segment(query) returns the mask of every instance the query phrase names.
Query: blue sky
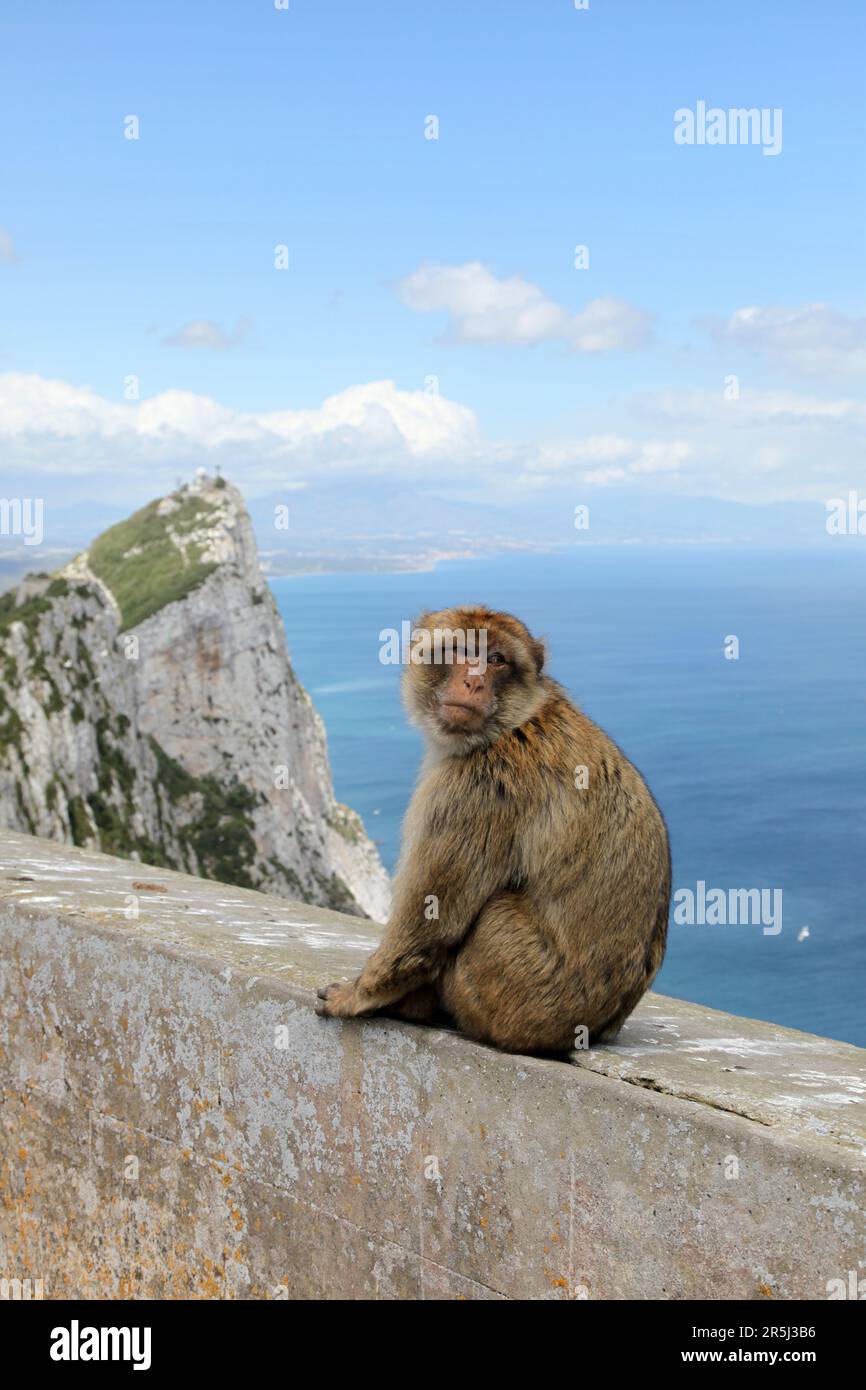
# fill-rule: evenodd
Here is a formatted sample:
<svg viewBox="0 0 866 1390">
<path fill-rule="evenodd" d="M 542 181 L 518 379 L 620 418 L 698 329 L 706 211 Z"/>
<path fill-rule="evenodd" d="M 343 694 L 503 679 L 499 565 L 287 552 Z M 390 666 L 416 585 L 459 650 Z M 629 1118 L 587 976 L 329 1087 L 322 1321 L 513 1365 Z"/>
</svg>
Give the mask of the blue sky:
<svg viewBox="0 0 866 1390">
<path fill-rule="evenodd" d="M 516 495 L 568 478 L 574 485 L 648 487 L 758 501 L 819 496 L 857 482 L 865 416 L 856 403 L 866 354 L 864 307 L 864 8 L 858 3 L 603 3 L 436 3 L 260 3 L 11 4 L 4 9 L 0 93 L 0 404 L 14 422 L 0 429 L 0 460 L 12 479 L 27 467 L 84 496 L 102 474 L 136 498 L 156 473 L 219 457 L 250 490 L 311 485 L 318 473 L 388 468 L 447 483 L 471 470 L 483 494 L 503 478 Z M 673 112 L 701 100 L 718 107 L 782 108 L 783 149 L 775 158 L 755 146 L 681 147 L 673 142 Z M 595 300 L 615 302 L 614 346 L 587 350 L 563 323 Z M 123 381 L 138 377 L 142 402 L 183 391 L 154 407 L 160 428 L 134 424 Z M 539 298 L 548 330 L 508 327 L 513 294 Z M 321 419 L 323 400 L 383 380 L 397 392 L 355 396 Z M 195 396 L 215 401 L 233 426 L 202 430 Z M 462 316 L 465 294 L 486 302 L 480 342 Z M 427 421 L 418 391 L 438 377 L 440 416 Z M 743 399 L 724 417 L 723 380 L 737 374 Z M 274 270 L 274 245 L 289 246 L 290 270 Z M 575 244 L 589 246 L 590 269 L 573 268 Z M 139 117 L 140 139 L 124 139 L 124 117 Z M 439 140 L 424 139 L 425 117 L 438 116 Z M 410 276 L 434 266 L 420 295 Z M 470 266 L 459 294 L 448 274 Z"/>
</svg>

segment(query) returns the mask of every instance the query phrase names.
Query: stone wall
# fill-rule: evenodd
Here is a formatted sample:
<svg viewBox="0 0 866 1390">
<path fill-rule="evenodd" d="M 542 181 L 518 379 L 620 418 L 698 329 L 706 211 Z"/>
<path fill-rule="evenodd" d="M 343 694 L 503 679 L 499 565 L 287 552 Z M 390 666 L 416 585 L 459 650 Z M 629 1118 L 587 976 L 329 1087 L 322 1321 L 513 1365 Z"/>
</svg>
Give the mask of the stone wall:
<svg viewBox="0 0 866 1390">
<path fill-rule="evenodd" d="M 314 985 L 357 971 L 378 930 L 365 921 L 0 830 L 0 1279 L 42 1280 L 46 1297 L 603 1299 L 646 1298 L 825 1299 L 832 1281 L 864 1276 L 866 1051 L 655 995 L 648 996 L 615 1044 L 559 1061 L 502 1055 L 449 1032 L 384 1020 L 345 1024 L 314 1016 Z"/>
</svg>

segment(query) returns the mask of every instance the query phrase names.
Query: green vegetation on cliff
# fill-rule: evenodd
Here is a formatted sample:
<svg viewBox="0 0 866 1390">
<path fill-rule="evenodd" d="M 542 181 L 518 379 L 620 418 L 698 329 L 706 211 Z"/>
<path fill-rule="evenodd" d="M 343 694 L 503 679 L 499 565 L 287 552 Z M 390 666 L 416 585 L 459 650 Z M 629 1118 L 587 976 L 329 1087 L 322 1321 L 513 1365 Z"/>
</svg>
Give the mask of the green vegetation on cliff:
<svg viewBox="0 0 866 1390">
<path fill-rule="evenodd" d="M 33 596 L 20 603 L 16 603 L 17 595 L 14 589 L 0 596 L 0 640 L 4 637 L 13 623 L 23 623 L 26 633 L 26 639 L 30 653 L 35 656 L 38 650 L 37 635 L 39 620 L 43 614 L 50 611 L 52 605 L 50 600 L 43 596 Z"/>
<path fill-rule="evenodd" d="M 170 603 L 179 600 L 201 584 L 217 566 L 201 561 L 202 547 L 188 536 L 208 523 L 211 508 L 199 498 L 186 496 L 171 512 L 159 514 L 159 501 L 153 501 L 126 520 L 108 529 L 90 547 L 88 557 L 91 570 L 111 590 L 121 611 L 121 631 L 134 627 Z"/>
<path fill-rule="evenodd" d="M 180 829 L 179 836 L 183 845 L 194 852 L 203 876 L 245 887 L 256 887 L 257 883 L 248 871 L 256 856 L 256 844 L 252 834 L 249 814 L 258 802 L 255 793 L 237 783 L 222 784 L 211 776 L 196 778 L 190 774 L 151 737 L 149 741 L 157 761 L 159 782 L 172 803 L 185 802 L 196 806 L 194 819 Z"/>
</svg>

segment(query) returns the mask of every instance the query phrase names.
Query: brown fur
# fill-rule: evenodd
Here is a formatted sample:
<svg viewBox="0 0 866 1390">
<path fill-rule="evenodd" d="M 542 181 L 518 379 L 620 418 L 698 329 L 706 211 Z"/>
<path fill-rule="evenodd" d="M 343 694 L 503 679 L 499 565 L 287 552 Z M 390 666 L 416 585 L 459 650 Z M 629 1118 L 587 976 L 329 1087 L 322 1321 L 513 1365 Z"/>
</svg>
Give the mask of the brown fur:
<svg viewBox="0 0 866 1390">
<path fill-rule="evenodd" d="M 571 702 L 562 688 L 543 673 L 544 648 L 516 618 L 478 606 L 423 615 L 418 628 L 487 631 L 487 668 L 482 671 L 466 663 L 408 665 L 403 690 L 412 717 L 428 735 L 429 751 L 406 817 L 393 907 L 383 940 L 356 981 L 320 989 L 320 1014 L 344 1018 L 384 1012 L 427 1022 L 445 1011 L 468 1036 L 512 1052 L 562 1052 L 574 1046 L 575 1030 L 584 1024 L 591 1039 L 612 1039 L 654 978 L 664 955 L 670 892 L 670 858 L 665 824 L 644 780 L 613 742 Z M 578 790 L 574 775 L 579 766 L 588 768 L 588 786 Z M 438 906 L 438 916 L 431 916 L 431 895 Z"/>
</svg>

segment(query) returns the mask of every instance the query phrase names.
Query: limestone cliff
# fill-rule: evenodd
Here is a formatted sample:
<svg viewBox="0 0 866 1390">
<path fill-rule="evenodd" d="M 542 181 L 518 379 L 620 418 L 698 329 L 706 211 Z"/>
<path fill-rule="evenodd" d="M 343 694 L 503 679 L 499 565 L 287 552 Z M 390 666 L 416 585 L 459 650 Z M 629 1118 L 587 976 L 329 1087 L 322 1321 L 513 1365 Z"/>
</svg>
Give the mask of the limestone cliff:
<svg viewBox="0 0 866 1390">
<path fill-rule="evenodd" d="M 193 483 L 150 505 L 101 535 L 87 551 L 53 576 L 32 576 L 0 599 L 0 825 L 191 872 L 385 920 L 389 894 L 387 876 L 358 816 L 334 799 L 323 725 L 290 665 L 284 629 L 259 565 L 250 521 L 239 492 L 222 480 L 199 475 Z"/>
</svg>

